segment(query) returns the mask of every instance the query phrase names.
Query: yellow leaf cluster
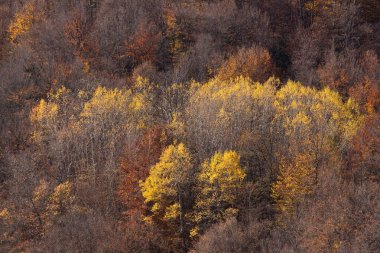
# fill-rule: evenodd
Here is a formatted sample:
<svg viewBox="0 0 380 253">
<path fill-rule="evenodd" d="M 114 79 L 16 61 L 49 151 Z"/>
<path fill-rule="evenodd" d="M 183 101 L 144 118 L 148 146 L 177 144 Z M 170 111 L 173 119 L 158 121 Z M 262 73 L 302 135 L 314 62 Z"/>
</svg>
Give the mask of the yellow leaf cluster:
<svg viewBox="0 0 380 253">
<path fill-rule="evenodd" d="M 187 111 L 188 119 L 186 123 L 190 134 L 194 134 L 194 140 L 199 141 L 198 151 L 206 153 L 203 159 L 212 155 L 208 150 L 215 150 L 238 149 L 237 144 L 243 132 L 253 130 L 252 122 L 260 121 L 260 117 L 266 117 L 267 124 L 270 124 L 270 118 L 273 113 L 273 103 L 275 95 L 275 88 L 276 80 L 271 79 L 264 84 L 253 82 L 251 79 L 240 76 L 232 80 L 224 81 L 217 79 L 213 79 L 202 85 L 197 83 L 193 83 Z"/>
<path fill-rule="evenodd" d="M 55 188 L 49 199 L 49 203 L 47 208 L 49 212 L 52 216 L 62 215 L 63 214 L 68 210 L 69 210 L 72 205 L 74 201 L 74 197 L 72 191 L 72 183 L 68 181 L 67 181 L 63 183 L 62 183 L 55 187 Z"/>
<path fill-rule="evenodd" d="M 273 185 L 272 190 L 272 195 L 275 200 L 277 204 L 277 208 L 282 218 L 292 216 L 295 204 L 302 202 L 305 196 L 311 193 L 314 185 L 315 185 L 315 169 L 311 162 L 310 156 L 306 154 L 300 154 L 295 157 L 293 162 L 281 161 L 280 168 L 279 176 L 277 182 Z"/>
<path fill-rule="evenodd" d="M 114 88 L 116 89 L 109 89 L 99 86 L 94 92 L 90 100 L 84 104 L 83 109 L 80 115 L 83 121 L 93 125 L 102 125 L 106 124 L 109 130 L 122 129 L 139 129 L 144 127 L 148 121 L 146 111 L 148 110 L 149 106 L 147 102 L 146 93 L 138 92 L 132 92 L 132 90 L 122 89 Z"/>
<path fill-rule="evenodd" d="M 129 108 L 132 101 L 131 90 L 121 90 L 116 88 L 114 89 L 108 89 L 104 87 L 99 86 L 94 92 L 92 97 L 90 101 L 85 104 L 83 110 L 81 114 L 82 117 L 98 117 L 105 114 L 109 112 L 121 111 L 125 109 Z"/>
<path fill-rule="evenodd" d="M 169 37 L 170 52 L 175 56 L 179 54 L 182 50 L 184 46 L 182 41 L 181 40 L 181 33 L 180 29 L 178 25 L 177 19 L 174 13 L 170 11 L 169 11 L 165 14 L 164 18 L 165 24 L 166 24 Z"/>
<path fill-rule="evenodd" d="M 175 112 L 172 114 L 172 118 L 170 123 L 168 126 L 168 130 L 169 128 L 172 132 L 173 130 L 174 135 L 179 137 L 184 136 L 185 132 L 185 125 L 181 116 L 182 116 L 181 113 Z"/>
<path fill-rule="evenodd" d="M 48 96 L 48 97 L 50 100 L 59 101 L 66 98 L 69 94 L 70 94 L 71 90 L 66 88 L 65 86 L 61 86 L 57 91 L 53 93 L 49 93 Z"/>
<path fill-rule="evenodd" d="M 234 151 L 226 151 L 223 153 L 217 152 L 210 160 L 206 160 L 202 165 L 202 169 L 199 178 L 201 182 L 204 182 L 210 185 L 214 185 L 218 187 L 222 194 L 229 192 L 229 189 L 234 188 L 244 179 L 245 175 L 244 171 L 239 164 L 240 160 L 240 156 Z M 226 196 L 227 200 L 234 197 L 232 196 Z"/>
<path fill-rule="evenodd" d="M 85 60 L 83 62 L 83 73 L 89 73 L 90 71 L 90 65 L 89 61 Z"/>
<path fill-rule="evenodd" d="M 140 182 L 142 193 L 147 203 L 154 203 L 151 211 L 156 214 L 163 214 L 164 219 L 174 219 L 178 217 L 179 213 L 179 197 L 185 189 L 183 188 L 190 176 L 192 166 L 190 153 L 183 143 L 176 145 L 171 145 L 166 148 L 160 157 L 159 162 L 150 169 L 150 173 L 148 177 L 144 182 Z"/>
<path fill-rule="evenodd" d="M 225 151 L 224 153 L 216 152 L 212 158 L 203 162 L 199 173 L 197 179 L 198 186 L 200 193 L 196 200 L 196 211 L 194 217 L 196 223 L 200 225 L 222 220 L 237 213 L 235 207 L 239 191 L 243 185 L 243 181 L 246 176 L 245 170 L 240 165 L 240 156 L 234 151 Z M 194 236 L 199 229 L 197 228 L 193 232 Z"/>
<path fill-rule="evenodd" d="M 36 10 L 35 6 L 32 3 L 28 2 L 30 3 L 26 3 L 21 12 L 16 13 L 14 18 L 11 22 L 8 28 L 9 36 L 9 40 L 13 43 L 17 41 L 18 37 L 25 33 L 29 31 L 33 23 L 41 18 L 41 14 L 39 14 Z"/>
<path fill-rule="evenodd" d="M 32 200 L 35 204 L 36 203 L 43 199 L 47 195 L 48 185 L 46 181 L 45 180 L 41 180 L 38 186 L 34 189 L 33 194 Z"/>
<path fill-rule="evenodd" d="M 341 140 L 346 136 L 352 136 L 357 126 L 360 122 L 360 117 L 358 107 L 351 99 L 345 103 L 337 92 L 333 91 L 328 88 L 322 90 L 318 90 L 308 87 L 303 86 L 299 83 L 290 81 L 276 93 L 276 99 L 275 103 L 276 109 L 276 117 L 278 122 L 283 125 L 286 133 L 290 139 L 302 136 L 305 146 L 317 142 L 324 141 L 326 145 L 330 145 L 332 140 Z M 303 144 L 298 142 L 298 145 Z"/>
<path fill-rule="evenodd" d="M 9 221 L 11 220 L 11 216 L 9 210 L 6 208 L 0 211 L 0 220 Z"/>
<path fill-rule="evenodd" d="M 33 108 L 32 112 L 30 117 L 32 122 L 45 122 L 53 120 L 57 116 L 58 112 L 58 105 L 54 103 L 49 103 L 42 99 L 37 106 Z"/>
<path fill-rule="evenodd" d="M 43 98 L 32 110 L 30 115 L 30 119 L 35 128 L 33 132 L 33 139 L 38 142 L 41 141 L 44 134 L 56 128 L 56 124 L 58 113 L 59 107 L 56 103 L 52 103 L 46 102 Z"/>
</svg>

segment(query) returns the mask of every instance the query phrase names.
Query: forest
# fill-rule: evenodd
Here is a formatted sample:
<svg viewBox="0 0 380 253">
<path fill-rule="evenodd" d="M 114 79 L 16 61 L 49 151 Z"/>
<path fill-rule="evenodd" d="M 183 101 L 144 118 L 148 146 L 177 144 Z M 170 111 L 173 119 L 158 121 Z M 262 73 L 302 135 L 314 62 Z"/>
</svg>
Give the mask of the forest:
<svg viewBox="0 0 380 253">
<path fill-rule="evenodd" d="M 215 253 L 377 253 L 380 249 L 380 0 L 20 0 L 0 0 L 0 252 L 28 252 Z"/>
</svg>

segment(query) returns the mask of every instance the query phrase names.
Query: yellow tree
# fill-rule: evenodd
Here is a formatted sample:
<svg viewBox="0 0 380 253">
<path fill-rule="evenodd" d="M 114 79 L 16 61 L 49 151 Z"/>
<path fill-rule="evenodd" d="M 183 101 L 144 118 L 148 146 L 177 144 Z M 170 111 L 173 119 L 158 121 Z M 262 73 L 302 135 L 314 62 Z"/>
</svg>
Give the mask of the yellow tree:
<svg viewBox="0 0 380 253">
<path fill-rule="evenodd" d="M 236 145 L 243 130 L 248 129 L 252 118 L 251 110 L 253 109 L 253 103 L 251 95 L 254 89 L 252 81 L 248 78 L 239 77 L 235 79 L 227 81 L 221 81 L 218 79 L 214 79 L 203 85 L 197 84 L 192 85 L 195 91 L 190 98 L 187 116 L 186 124 L 189 141 L 195 146 L 201 160 L 211 156 L 214 150 L 236 149 Z"/>
<path fill-rule="evenodd" d="M 51 102 L 46 102 L 43 98 L 32 110 L 30 117 L 31 122 L 34 128 L 33 134 L 33 138 L 37 143 L 41 142 L 49 136 L 56 132 L 58 129 L 57 123 L 58 119 L 57 119 L 59 107 L 58 104 Z"/>
<path fill-rule="evenodd" d="M 50 93 L 47 96 L 46 100 L 42 99 L 32 110 L 30 117 L 32 128 L 32 136 L 34 143 L 40 147 L 35 150 L 36 157 L 39 157 L 41 165 L 51 173 L 56 173 L 55 177 L 60 178 L 61 181 L 66 180 L 66 177 L 72 175 L 73 171 L 69 168 L 72 163 L 71 159 L 78 155 L 69 148 L 71 145 L 68 138 L 75 133 L 68 131 L 68 124 L 74 119 L 76 110 L 74 109 L 77 104 L 71 91 L 65 87 L 61 87 Z"/>
<path fill-rule="evenodd" d="M 191 178 L 192 170 L 192 166 L 190 153 L 183 143 L 176 145 L 171 145 L 164 150 L 160 158 L 158 163 L 151 167 L 148 178 L 144 182 L 140 182 L 140 185 L 145 202 L 151 204 L 151 211 L 153 216 L 153 220 L 160 221 L 168 224 L 171 223 L 177 224 L 179 223 L 183 249 L 186 249 L 185 213 L 185 209 L 184 205 L 186 200 L 186 192 L 188 192 L 189 183 Z"/>
<path fill-rule="evenodd" d="M 326 168 L 334 167 L 341 156 L 341 148 L 345 146 L 348 141 L 354 134 L 361 120 L 357 104 L 351 100 L 344 102 L 338 93 L 327 88 L 319 91 L 308 87 L 303 86 L 299 83 L 289 81 L 286 85 L 277 92 L 275 104 L 276 110 L 276 115 L 275 124 L 280 125 L 282 133 L 281 145 L 278 145 L 276 156 L 280 162 L 279 169 L 279 174 L 276 182 L 272 186 L 272 195 L 276 202 L 280 217 L 291 217 L 295 206 L 302 201 L 304 197 L 312 191 L 313 187 L 318 185 L 319 173 Z"/>
<path fill-rule="evenodd" d="M 357 103 L 351 100 L 344 102 L 338 93 L 333 91 L 328 88 L 318 91 L 318 90 L 303 86 L 299 83 L 290 81 L 277 92 L 275 104 L 276 110 L 276 118 L 275 123 L 280 124 L 283 130 L 284 141 L 289 145 L 283 145 L 283 154 L 288 154 L 309 153 L 313 159 L 319 160 L 323 157 L 333 154 L 336 155 L 338 150 L 336 147 L 344 143 L 353 136 L 360 121 L 359 109 Z"/>
<path fill-rule="evenodd" d="M 70 211 L 73 207 L 74 199 L 73 192 L 72 194 L 73 188 L 72 183 L 68 181 L 67 181 L 57 185 L 54 189 L 54 190 L 49 199 L 49 204 L 48 202 L 47 210 L 51 217 L 54 217 L 59 215 L 63 215 Z"/>
<path fill-rule="evenodd" d="M 20 12 L 16 13 L 14 18 L 11 22 L 8 28 L 9 38 L 9 40 L 13 43 L 17 42 L 17 40 L 20 36 L 29 31 L 33 24 L 34 23 L 42 18 L 42 14 L 36 10 L 36 8 L 34 4 L 30 2 L 26 3 L 22 10 Z"/>
<path fill-rule="evenodd" d="M 100 208 L 106 207 L 106 212 L 111 212 L 118 208 L 117 204 L 117 200 L 114 192 L 117 187 L 119 179 L 118 160 L 124 145 L 129 145 L 137 138 L 147 121 L 147 111 L 149 107 L 145 93 L 123 88 L 109 88 L 98 86 L 90 97 L 83 105 L 83 108 L 78 116 L 78 120 L 71 124 L 70 130 L 76 134 L 75 146 L 77 157 L 73 159 L 75 163 L 76 174 L 80 176 L 82 180 L 87 180 L 91 182 L 91 186 L 83 184 L 82 186 L 91 188 L 91 190 L 96 189 L 97 197 L 91 200 L 91 204 Z M 142 81 L 136 83 L 133 89 L 137 89 L 146 84 Z"/>
<path fill-rule="evenodd" d="M 194 91 L 190 91 L 190 96 L 186 114 L 185 115 L 185 133 L 189 144 L 194 148 L 200 161 L 211 157 L 216 150 L 235 150 L 240 154 L 246 165 L 248 180 L 256 180 L 258 176 L 267 176 L 273 167 L 275 161 L 273 153 L 276 140 L 279 136 L 275 128 L 271 127 L 275 114 L 275 108 L 274 103 L 275 99 L 276 87 L 279 83 L 279 79 L 271 78 L 263 84 L 255 82 L 248 78 L 242 77 L 238 77 L 227 81 L 222 81 L 217 78 L 210 81 L 204 84 L 193 84 Z M 270 183 L 265 187 L 270 190 Z M 268 190 L 268 194 L 267 198 L 271 198 Z"/>
<path fill-rule="evenodd" d="M 301 203 L 308 194 L 312 193 L 313 186 L 315 185 L 315 169 L 311 163 L 310 158 L 306 155 L 298 155 L 292 162 L 282 161 L 280 164 L 279 175 L 277 180 L 272 189 L 273 197 L 277 204 L 277 208 L 281 215 L 280 220 L 289 216 L 293 214 L 294 207 L 297 203 Z"/>
<path fill-rule="evenodd" d="M 84 104 L 82 112 L 80 114 L 80 119 L 77 123 L 83 139 L 83 151 L 88 152 L 85 156 L 91 158 L 87 161 L 86 159 L 86 166 L 92 168 L 95 177 L 98 173 L 100 168 L 96 164 L 103 165 L 107 163 L 110 170 L 109 174 L 116 173 L 118 152 L 121 148 L 123 138 L 134 136 L 143 125 L 146 119 L 144 113 L 147 107 L 145 96 L 141 93 L 134 93 L 130 90 L 124 89 L 108 89 L 104 87 L 98 87 L 94 92 L 91 99 Z"/>
<path fill-rule="evenodd" d="M 226 151 L 223 153 L 217 152 L 210 160 L 206 160 L 202 165 L 197 180 L 199 191 L 199 195 L 196 200 L 196 209 L 194 217 L 195 221 L 198 226 L 191 232 L 193 236 L 197 235 L 198 230 L 202 230 L 211 223 L 221 221 L 228 217 L 237 214 L 236 202 L 243 186 L 243 181 L 246 175 L 245 170 L 240 165 L 240 156 L 234 151 Z"/>
<path fill-rule="evenodd" d="M 33 128 L 33 139 L 38 143 L 50 138 L 51 140 L 56 135 L 58 131 L 62 130 L 67 125 L 69 120 L 69 116 L 73 111 L 70 106 L 70 102 L 73 102 L 71 98 L 71 91 L 63 86 L 54 91 L 47 94 L 47 100 L 44 99 L 40 100 L 38 104 L 34 106 L 30 114 L 30 120 L 32 124 Z"/>
<path fill-rule="evenodd" d="M 146 86 L 148 81 L 138 79 L 133 87 L 134 91 L 126 89 L 110 89 L 102 87 L 96 88 L 92 94 L 88 91 L 80 91 L 77 96 L 64 87 L 59 88 L 56 92 L 48 94 L 47 99 L 39 102 L 32 111 L 30 117 L 32 123 L 34 140 L 39 146 L 35 154 L 43 168 L 61 181 L 65 181 L 70 177 L 76 176 L 82 180 L 88 180 L 92 182 L 91 186 L 82 183 L 80 187 L 92 187 L 98 194 L 96 201 L 91 200 L 93 205 L 98 205 L 104 200 L 107 204 L 102 203 L 101 206 L 116 207 L 116 198 L 112 193 L 118 182 L 118 158 L 125 143 L 131 143 L 139 134 L 142 128 L 148 123 L 146 111 L 150 108 L 146 98 L 148 92 Z"/>
</svg>

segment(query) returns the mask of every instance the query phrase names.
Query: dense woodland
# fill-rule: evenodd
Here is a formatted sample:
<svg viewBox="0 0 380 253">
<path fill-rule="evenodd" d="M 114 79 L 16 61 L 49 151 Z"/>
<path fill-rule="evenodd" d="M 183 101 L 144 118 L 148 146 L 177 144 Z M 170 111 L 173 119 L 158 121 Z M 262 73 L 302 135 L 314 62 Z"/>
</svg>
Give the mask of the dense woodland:
<svg viewBox="0 0 380 253">
<path fill-rule="evenodd" d="M 289 252 L 297 253 L 380 252 L 380 0 L 21 0 L 0 0 L 0 252 L 181 252 L 202 253 Z"/>
</svg>

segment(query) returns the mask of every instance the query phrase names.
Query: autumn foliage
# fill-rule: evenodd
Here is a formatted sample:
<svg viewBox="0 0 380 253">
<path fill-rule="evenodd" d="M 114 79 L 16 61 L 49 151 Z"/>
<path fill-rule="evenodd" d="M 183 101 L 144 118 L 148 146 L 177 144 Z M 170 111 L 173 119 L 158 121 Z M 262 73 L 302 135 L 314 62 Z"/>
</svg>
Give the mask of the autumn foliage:
<svg viewBox="0 0 380 253">
<path fill-rule="evenodd" d="M 380 7 L 378 0 L 276 0 L 258 1 L 236 0 L 8 0 L 0 3 L 0 252 L 142 252 L 161 253 L 252 252 L 335 253 L 378 252 L 380 247 Z"/>
</svg>

